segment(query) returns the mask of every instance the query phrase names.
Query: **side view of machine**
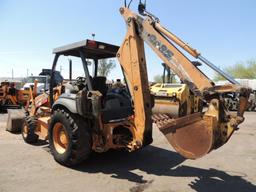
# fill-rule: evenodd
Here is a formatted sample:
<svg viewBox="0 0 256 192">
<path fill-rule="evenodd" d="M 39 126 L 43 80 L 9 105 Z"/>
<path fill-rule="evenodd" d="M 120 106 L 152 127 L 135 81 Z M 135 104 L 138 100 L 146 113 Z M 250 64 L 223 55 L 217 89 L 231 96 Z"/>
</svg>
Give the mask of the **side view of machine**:
<svg viewBox="0 0 256 192">
<path fill-rule="evenodd" d="M 1 114 L 2 112 L 4 113 L 8 112 L 8 118 L 7 123 L 6 130 L 12 132 L 18 132 L 20 131 L 24 116 L 24 112 L 22 108 L 27 102 L 27 100 L 26 91 L 20 89 L 21 86 L 22 88 L 22 83 L 20 82 L 12 82 L 4 81 L 6 82 L 1 82 L 0 89 L 0 110 Z"/>
<path fill-rule="evenodd" d="M 129 148 L 127 142 L 132 140 L 132 134 L 128 129 L 131 125 L 128 119 L 132 114 L 131 100 L 124 88 L 120 88 L 120 91 L 109 91 L 106 82 L 106 77 L 97 76 L 98 62 L 101 59 L 106 59 L 115 57 L 119 47 L 105 43 L 89 40 L 82 41 L 54 49 L 55 57 L 52 70 L 53 71 L 51 79 L 54 79 L 54 73 L 59 56 L 80 57 L 81 59 L 85 75 L 84 77 L 78 77 L 74 82 L 72 79 L 61 87 L 57 98 L 52 80 L 51 83 L 50 98 L 45 94 L 35 97 L 31 94 L 31 107 L 27 107 L 27 116 L 22 131 L 23 138 L 28 143 L 35 143 L 39 138 L 44 139 L 49 139 L 50 146 L 56 160 L 61 163 L 67 165 L 77 164 L 87 157 L 92 149 L 98 152 L 106 151 L 111 148 Z M 93 61 L 94 69 L 93 74 L 89 74 L 88 63 L 88 59 Z"/>
<path fill-rule="evenodd" d="M 254 79 L 236 79 L 240 84 L 251 89 L 251 91 L 248 102 L 247 110 L 250 111 L 255 111 L 256 109 L 256 80 Z M 237 93 L 227 93 L 225 96 L 226 107 L 231 111 L 236 111 L 238 110 L 239 100 L 239 94 Z M 224 85 L 228 83 L 227 81 L 223 80 L 221 81 L 217 81 L 216 84 L 220 85 Z"/>
<path fill-rule="evenodd" d="M 0 88 L 0 110 L 4 111 L 4 112 L 8 111 L 8 118 L 7 123 L 6 130 L 12 132 L 21 132 L 21 125 L 23 124 L 24 116 L 24 112 L 23 108 L 26 107 L 27 103 L 34 104 L 30 100 L 38 95 L 43 94 L 42 98 L 46 93 L 45 93 L 49 88 L 49 82 L 51 73 L 51 69 L 43 69 L 39 76 L 31 76 L 27 78 L 27 82 L 23 86 L 20 82 L 18 87 L 17 84 L 7 82 L 3 82 Z M 55 71 L 55 77 L 53 81 L 54 86 L 56 86 L 62 82 L 63 78 L 59 71 Z M 33 88 L 33 94 L 30 93 Z"/>
<path fill-rule="evenodd" d="M 249 106 L 248 110 L 251 111 L 256 111 L 256 90 L 255 90 L 250 94 L 249 101 Z"/>
<path fill-rule="evenodd" d="M 44 131 L 47 132 L 47 130 L 43 129 L 43 126 L 47 126 L 48 124 L 47 119 L 48 121 L 51 114 L 50 100 L 49 93 L 50 92 L 43 92 L 42 94 L 38 95 L 38 91 L 37 84 L 38 86 L 38 81 L 36 78 L 33 84 L 33 87 L 31 86 L 28 91 L 29 92 L 27 102 L 25 108 L 25 117 L 23 121 L 23 125 L 21 129 L 22 136 L 24 140 L 28 143 L 34 143 L 38 141 L 40 135 L 47 135 L 44 137 L 40 139 L 47 139 L 47 137 L 48 133 L 44 133 Z M 60 96 L 63 91 L 63 89 L 62 84 L 58 86 L 54 87 L 53 99 L 55 100 Z"/>
<path fill-rule="evenodd" d="M 243 116 L 248 100 L 250 90 L 240 86 L 234 79 L 220 70 L 204 58 L 200 54 L 163 27 L 157 18 L 146 10 L 144 4 L 139 3 L 139 14 L 133 12 L 126 6 L 120 8 L 120 13 L 124 18 L 127 28 L 127 32 L 123 42 L 120 47 L 105 43 L 92 40 L 83 41 L 57 48 L 52 51 L 55 55 L 52 68 L 52 80 L 59 56 L 68 56 L 81 58 L 85 76 L 79 78 L 74 82 L 67 83 L 58 98 L 54 99 L 53 83 L 51 80 L 49 106 L 42 108 L 40 104 L 44 99 L 34 103 L 34 110 L 28 112 L 30 120 L 25 123 L 23 128 L 26 132 L 49 140 L 50 148 L 55 160 L 63 165 L 70 166 L 77 164 L 89 157 L 91 151 L 104 152 L 110 149 L 126 149 L 130 151 L 135 151 L 152 143 L 152 122 L 154 122 L 177 152 L 187 158 L 194 159 L 201 157 L 226 143 L 233 133 L 244 120 Z M 144 41 L 153 50 L 188 87 L 192 94 L 207 103 L 208 107 L 206 111 L 188 111 L 181 117 L 174 117 L 170 114 L 160 111 L 153 115 L 154 99 L 150 93 L 144 48 Z M 120 63 L 126 82 L 127 89 L 125 94 L 121 92 L 117 93 L 109 92 L 106 85 L 106 77 L 98 76 L 97 70 L 99 59 L 112 58 L 116 56 Z M 180 47 L 215 70 L 229 80 L 231 84 L 223 86 L 217 86 L 184 55 L 174 44 Z M 222 96 L 225 92 L 239 92 L 239 108 L 237 114 L 230 114 L 225 107 L 225 102 Z M 87 60 L 92 60 L 94 69 L 91 75 L 88 67 Z M 46 116 L 36 117 L 39 112 L 43 114 L 47 110 Z M 36 140 L 26 142 L 35 142 Z"/>
<path fill-rule="evenodd" d="M 26 104 L 26 98 L 23 97 L 23 91 L 16 88 L 15 82 L 1 82 L 0 87 L 0 111 L 4 112 L 8 109 L 17 109 L 24 105 L 25 102 Z"/>
</svg>

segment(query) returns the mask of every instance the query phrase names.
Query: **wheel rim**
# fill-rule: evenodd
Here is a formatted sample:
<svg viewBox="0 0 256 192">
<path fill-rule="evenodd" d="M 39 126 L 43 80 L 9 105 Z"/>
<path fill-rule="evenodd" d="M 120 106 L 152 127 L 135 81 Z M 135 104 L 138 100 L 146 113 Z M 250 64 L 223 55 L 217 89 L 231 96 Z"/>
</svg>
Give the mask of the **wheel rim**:
<svg viewBox="0 0 256 192">
<path fill-rule="evenodd" d="M 23 127 L 23 131 L 22 132 L 24 137 L 26 138 L 28 134 L 28 127 L 26 123 L 25 123 Z"/>
<path fill-rule="evenodd" d="M 53 128 L 53 143 L 55 148 L 58 153 L 62 154 L 66 152 L 69 142 L 68 135 L 65 128 L 62 124 L 58 122 L 58 123 L 55 124 Z"/>
</svg>

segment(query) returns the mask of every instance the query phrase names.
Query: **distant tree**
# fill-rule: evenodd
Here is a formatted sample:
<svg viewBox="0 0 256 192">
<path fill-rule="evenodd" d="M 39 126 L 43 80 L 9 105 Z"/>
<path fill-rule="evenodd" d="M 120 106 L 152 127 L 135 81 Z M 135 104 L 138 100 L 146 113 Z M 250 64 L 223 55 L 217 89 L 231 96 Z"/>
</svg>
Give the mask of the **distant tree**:
<svg viewBox="0 0 256 192">
<path fill-rule="evenodd" d="M 162 83 L 162 75 L 158 75 L 160 74 L 156 75 L 155 74 L 154 78 L 153 78 L 155 83 Z"/>
<path fill-rule="evenodd" d="M 236 63 L 235 65 L 227 67 L 223 70 L 235 78 L 248 79 L 256 79 L 256 60 L 254 59 L 252 59 L 245 62 Z M 216 81 L 221 80 L 226 80 L 222 76 L 216 73 L 214 77 L 215 82 Z"/>
<path fill-rule="evenodd" d="M 116 65 L 114 60 L 102 59 L 100 60 L 99 61 L 98 70 L 98 74 L 99 76 L 103 76 L 107 77 L 111 71 L 113 69 L 117 66 Z"/>
<path fill-rule="evenodd" d="M 247 61 L 249 68 L 251 71 L 252 74 L 253 72 L 253 78 L 256 78 L 256 59 L 252 59 L 248 61 Z"/>
<path fill-rule="evenodd" d="M 163 75 L 161 75 L 157 74 L 159 75 L 155 75 L 153 79 L 155 83 L 163 83 Z M 174 77 L 176 76 L 171 76 L 171 83 L 177 83 L 178 82 L 176 78 Z M 167 76 L 165 76 L 165 82 L 167 82 Z"/>
</svg>

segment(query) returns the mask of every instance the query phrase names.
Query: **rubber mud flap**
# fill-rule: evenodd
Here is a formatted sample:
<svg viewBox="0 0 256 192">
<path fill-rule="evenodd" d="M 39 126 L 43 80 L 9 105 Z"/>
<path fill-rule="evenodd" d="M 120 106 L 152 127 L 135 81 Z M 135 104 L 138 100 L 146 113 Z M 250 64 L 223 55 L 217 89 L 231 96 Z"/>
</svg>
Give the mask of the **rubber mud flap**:
<svg viewBox="0 0 256 192">
<path fill-rule="evenodd" d="M 161 127 L 159 127 L 160 131 L 164 134 L 167 139 L 176 151 L 184 157 L 190 159 L 196 159 L 205 155 L 211 151 L 213 146 L 214 141 L 213 128 L 211 123 L 212 119 L 204 120 L 198 113 L 191 115 L 172 120 L 169 124 Z"/>
</svg>

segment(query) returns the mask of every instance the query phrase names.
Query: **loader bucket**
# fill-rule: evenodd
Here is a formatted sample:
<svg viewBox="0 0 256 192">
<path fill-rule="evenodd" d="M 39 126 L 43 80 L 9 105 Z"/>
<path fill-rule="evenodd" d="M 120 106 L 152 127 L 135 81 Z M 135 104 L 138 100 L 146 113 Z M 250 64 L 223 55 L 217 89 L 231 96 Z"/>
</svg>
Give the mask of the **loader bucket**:
<svg viewBox="0 0 256 192">
<path fill-rule="evenodd" d="M 25 113 L 23 109 L 8 109 L 8 118 L 7 122 L 6 131 L 13 132 L 20 132 L 21 130 L 22 125 L 24 121 L 25 115 Z"/>
</svg>

